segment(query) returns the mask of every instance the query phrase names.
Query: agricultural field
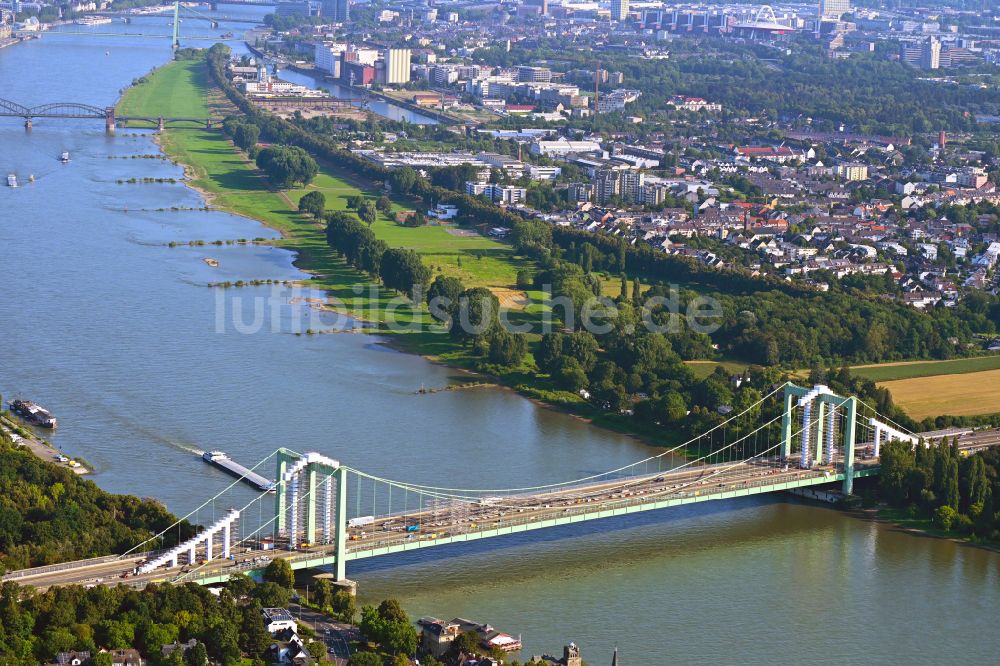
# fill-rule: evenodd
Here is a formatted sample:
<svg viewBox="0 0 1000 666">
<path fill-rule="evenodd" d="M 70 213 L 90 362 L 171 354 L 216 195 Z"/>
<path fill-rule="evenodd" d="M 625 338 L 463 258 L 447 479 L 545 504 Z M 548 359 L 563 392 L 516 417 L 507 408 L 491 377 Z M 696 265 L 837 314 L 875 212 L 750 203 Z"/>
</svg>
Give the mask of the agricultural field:
<svg viewBox="0 0 1000 666">
<path fill-rule="evenodd" d="M 895 403 L 907 412 L 912 418 L 920 419 L 942 415 L 965 416 L 1000 413 L 1000 368 L 982 371 L 908 378 L 882 382 L 878 385 L 888 389 L 892 394 Z"/>
<path fill-rule="evenodd" d="M 724 368 L 727 373 L 734 375 L 744 372 L 750 365 L 743 362 L 731 361 L 693 360 L 685 362 L 691 369 L 695 376 L 699 379 L 703 379 L 709 376 L 719 367 Z"/>
<path fill-rule="evenodd" d="M 904 379 L 966 373 L 976 373 L 989 370 L 1000 369 L 1000 355 L 936 361 L 899 362 L 873 365 L 856 366 L 851 368 L 852 374 L 879 382 L 885 382 Z"/>
</svg>

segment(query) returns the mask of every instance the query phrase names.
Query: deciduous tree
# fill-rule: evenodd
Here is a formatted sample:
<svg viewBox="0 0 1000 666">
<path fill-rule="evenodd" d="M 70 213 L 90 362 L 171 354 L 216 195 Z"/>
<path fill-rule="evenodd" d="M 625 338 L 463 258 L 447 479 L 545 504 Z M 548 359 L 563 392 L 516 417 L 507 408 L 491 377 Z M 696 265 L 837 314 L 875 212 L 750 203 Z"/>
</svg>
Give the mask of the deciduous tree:
<svg viewBox="0 0 1000 666">
<path fill-rule="evenodd" d="M 265 581 L 272 582 L 286 589 L 291 589 L 294 585 L 294 574 L 290 564 L 285 558 L 274 558 L 267 566 L 264 571 L 263 576 Z"/>
</svg>

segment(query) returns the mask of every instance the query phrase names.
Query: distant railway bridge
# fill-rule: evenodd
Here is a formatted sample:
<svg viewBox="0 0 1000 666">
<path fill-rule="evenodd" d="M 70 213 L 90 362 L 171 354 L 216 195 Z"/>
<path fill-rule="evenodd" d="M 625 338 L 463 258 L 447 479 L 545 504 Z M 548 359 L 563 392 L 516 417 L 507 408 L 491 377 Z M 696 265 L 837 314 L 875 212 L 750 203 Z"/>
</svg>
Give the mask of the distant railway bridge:
<svg viewBox="0 0 1000 666">
<path fill-rule="evenodd" d="M 0 117 L 12 117 L 24 119 L 25 129 L 31 129 L 36 119 L 88 119 L 103 120 L 107 131 L 113 132 L 119 123 L 138 122 L 145 122 L 162 130 L 168 127 L 201 127 L 212 129 L 220 123 L 219 119 L 207 117 L 123 116 L 116 113 L 115 106 L 101 107 L 74 102 L 57 102 L 28 107 L 13 101 L 0 98 Z"/>
</svg>

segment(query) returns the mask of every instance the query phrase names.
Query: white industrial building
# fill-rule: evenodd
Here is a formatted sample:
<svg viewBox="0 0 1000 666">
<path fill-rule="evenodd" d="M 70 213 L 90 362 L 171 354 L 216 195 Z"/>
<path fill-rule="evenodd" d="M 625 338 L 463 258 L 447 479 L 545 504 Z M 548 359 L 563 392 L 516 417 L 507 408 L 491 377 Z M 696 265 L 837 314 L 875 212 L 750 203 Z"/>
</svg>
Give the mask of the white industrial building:
<svg viewBox="0 0 1000 666">
<path fill-rule="evenodd" d="M 341 54 L 347 49 L 346 44 L 338 43 L 319 43 L 315 45 L 315 65 L 316 69 L 329 73 L 335 78 L 340 78 L 340 72 Z"/>
<path fill-rule="evenodd" d="M 410 80 L 411 50 L 406 48 L 391 48 L 386 50 L 384 54 L 385 72 L 385 84 L 399 84 L 408 82 Z"/>
</svg>

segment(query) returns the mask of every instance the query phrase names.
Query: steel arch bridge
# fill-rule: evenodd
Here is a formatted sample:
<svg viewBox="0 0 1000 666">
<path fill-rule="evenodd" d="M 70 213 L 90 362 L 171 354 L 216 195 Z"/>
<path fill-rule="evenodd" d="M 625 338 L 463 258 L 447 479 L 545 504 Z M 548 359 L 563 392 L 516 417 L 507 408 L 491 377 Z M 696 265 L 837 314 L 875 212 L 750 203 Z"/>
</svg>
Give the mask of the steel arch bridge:
<svg viewBox="0 0 1000 666">
<path fill-rule="evenodd" d="M 29 107 L 10 100 L 0 98 L 0 117 L 14 117 L 23 119 L 26 127 L 30 128 L 34 120 L 43 118 L 58 119 L 87 119 L 104 120 L 109 131 L 113 131 L 118 122 L 136 121 L 149 123 L 162 130 L 168 126 L 179 127 L 204 127 L 210 129 L 219 123 L 214 118 L 186 117 L 117 116 L 115 107 L 101 107 L 75 102 L 53 102 Z"/>
<path fill-rule="evenodd" d="M 57 102 L 28 107 L 7 99 L 0 99 L 0 116 L 24 118 L 26 120 L 37 118 L 86 118 L 104 119 L 108 109 L 90 105 L 72 102 Z"/>
</svg>

